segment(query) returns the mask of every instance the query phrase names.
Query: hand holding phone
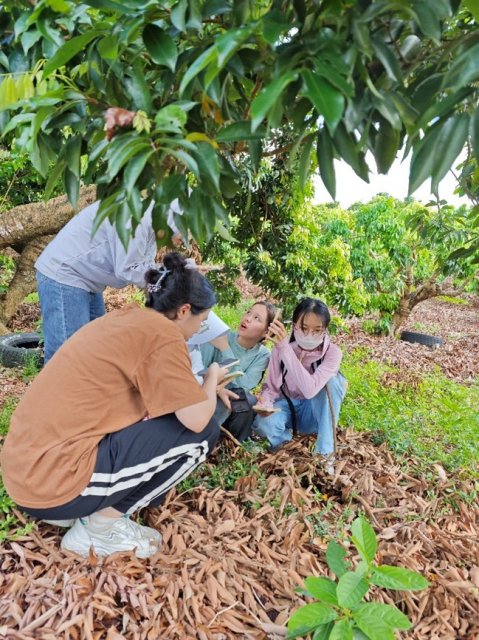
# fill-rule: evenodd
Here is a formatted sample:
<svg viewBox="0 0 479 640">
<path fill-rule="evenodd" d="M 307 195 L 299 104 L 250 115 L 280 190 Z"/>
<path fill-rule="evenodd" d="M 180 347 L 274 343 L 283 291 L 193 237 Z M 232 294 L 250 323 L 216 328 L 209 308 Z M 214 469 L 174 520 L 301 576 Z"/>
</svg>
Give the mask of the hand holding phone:
<svg viewBox="0 0 479 640">
<path fill-rule="evenodd" d="M 286 330 L 283 323 L 281 321 L 281 316 L 282 314 L 281 309 L 278 308 L 272 321 L 269 325 L 267 333 L 264 341 L 271 340 L 275 344 L 279 342 L 285 338 L 287 334 Z"/>
<path fill-rule="evenodd" d="M 224 386 L 222 385 L 228 384 L 233 380 L 244 375 L 244 371 L 232 371 L 234 372 L 229 372 L 225 374 L 223 378 L 219 381 L 219 385 Z"/>
<path fill-rule="evenodd" d="M 229 358 L 218 364 L 221 370 L 222 369 L 228 369 L 240 363 L 239 359 L 231 358 Z M 204 376 L 208 373 L 208 368 L 204 368 L 195 375 Z M 243 375 L 243 373 L 240 374 Z"/>
</svg>

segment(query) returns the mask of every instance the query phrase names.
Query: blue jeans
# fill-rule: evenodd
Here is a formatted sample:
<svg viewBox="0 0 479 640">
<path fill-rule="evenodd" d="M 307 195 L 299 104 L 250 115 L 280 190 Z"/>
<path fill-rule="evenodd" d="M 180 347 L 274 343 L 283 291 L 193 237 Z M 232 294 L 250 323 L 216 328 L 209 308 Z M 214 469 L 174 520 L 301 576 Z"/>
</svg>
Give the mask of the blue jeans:
<svg viewBox="0 0 479 640">
<path fill-rule="evenodd" d="M 327 455 L 334 452 L 334 426 L 330 406 L 325 387 L 313 399 L 291 399 L 295 412 L 298 432 L 309 434 L 317 434 L 315 452 Z M 267 417 L 256 416 L 253 429 L 268 440 L 273 448 L 292 440 L 292 421 L 291 412 L 286 398 L 282 397 L 274 403 L 274 407 L 282 410 Z M 328 386 L 337 425 L 340 410 L 346 391 L 346 379 L 339 373 L 328 382 Z"/>
<path fill-rule="evenodd" d="M 44 341 L 44 359 L 45 365 L 63 343 L 80 328 L 92 320 L 103 315 L 105 311 L 102 293 L 94 293 L 75 287 L 62 284 L 48 277 L 37 271 L 38 291 L 41 309 Z"/>
</svg>

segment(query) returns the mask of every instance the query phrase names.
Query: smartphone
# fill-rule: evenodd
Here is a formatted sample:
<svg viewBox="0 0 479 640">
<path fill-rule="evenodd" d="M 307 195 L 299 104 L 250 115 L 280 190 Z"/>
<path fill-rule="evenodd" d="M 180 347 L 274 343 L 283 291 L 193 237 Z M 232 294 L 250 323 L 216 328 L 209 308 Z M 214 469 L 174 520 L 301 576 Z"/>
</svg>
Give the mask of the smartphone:
<svg viewBox="0 0 479 640">
<path fill-rule="evenodd" d="M 230 390 L 234 392 L 235 394 L 239 396 L 237 399 L 230 398 L 231 409 L 232 413 L 236 413 L 247 412 L 251 409 L 247 398 L 246 391 L 242 388 L 231 388 Z"/>
<path fill-rule="evenodd" d="M 229 368 L 240 363 L 240 360 L 235 358 L 229 358 L 219 363 L 220 368 Z"/>
<path fill-rule="evenodd" d="M 227 369 L 240 363 L 240 359 L 230 358 L 218 364 L 219 364 L 220 368 L 224 368 Z M 205 368 L 198 372 L 196 375 L 203 376 L 205 376 L 208 370 L 209 369 Z M 240 374 L 243 375 L 243 373 Z"/>
<path fill-rule="evenodd" d="M 261 406 L 255 405 L 251 408 L 256 412 L 261 413 L 273 414 L 274 413 L 280 412 L 281 410 L 280 408 L 268 407 L 263 407 Z"/>
<path fill-rule="evenodd" d="M 244 371 L 234 371 L 226 374 L 219 384 L 224 385 L 222 384 L 227 384 L 233 380 L 244 375 Z"/>
</svg>

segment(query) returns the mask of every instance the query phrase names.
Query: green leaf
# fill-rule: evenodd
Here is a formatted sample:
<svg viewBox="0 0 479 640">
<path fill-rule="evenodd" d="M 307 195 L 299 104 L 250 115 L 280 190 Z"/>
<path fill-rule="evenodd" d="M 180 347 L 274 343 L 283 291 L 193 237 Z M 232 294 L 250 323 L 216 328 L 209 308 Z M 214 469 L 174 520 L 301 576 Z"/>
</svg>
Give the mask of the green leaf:
<svg viewBox="0 0 479 640">
<path fill-rule="evenodd" d="M 116 192 L 104 198 L 101 199 L 99 208 L 92 225 L 92 236 L 94 236 L 100 226 L 107 218 L 114 219 L 115 212 L 124 196 L 122 192 Z"/>
<path fill-rule="evenodd" d="M 200 173 L 198 165 L 195 159 L 189 154 L 179 149 L 175 150 L 170 149 L 169 153 L 187 167 L 189 171 L 191 171 L 198 178 L 200 177 Z"/>
<path fill-rule="evenodd" d="M 352 625 L 350 620 L 342 619 L 343 620 L 336 621 L 329 637 L 329 640 L 353 640 L 353 636 Z"/>
<path fill-rule="evenodd" d="M 262 144 L 261 140 L 248 140 L 248 147 L 253 168 L 256 172 L 258 170 L 262 155 Z"/>
<path fill-rule="evenodd" d="M 115 212 L 114 219 L 114 223 L 116 231 L 125 250 L 127 249 L 129 241 L 131 237 L 131 230 L 130 221 L 133 216 L 133 212 L 130 208 L 128 200 L 124 199 L 119 205 Z"/>
<path fill-rule="evenodd" d="M 83 51 L 90 42 L 98 36 L 97 30 L 93 29 L 79 36 L 74 37 L 66 42 L 45 65 L 43 69 L 43 78 L 48 77 L 52 72 L 65 64 L 81 51 Z"/>
<path fill-rule="evenodd" d="M 428 178 L 432 175 L 433 165 L 436 159 L 435 155 L 436 143 L 441 129 L 439 124 L 436 124 L 427 131 L 423 138 L 413 147 L 413 154 L 410 166 L 409 183 L 409 188 L 408 195 L 410 195 Z"/>
<path fill-rule="evenodd" d="M 196 144 L 198 150 L 195 154 L 195 158 L 198 164 L 199 170 L 199 181 L 209 183 L 213 186 L 214 189 L 219 190 L 219 173 L 220 175 L 218 158 L 217 154 L 211 145 L 205 142 L 200 142 Z"/>
<path fill-rule="evenodd" d="M 118 40 L 117 36 L 111 35 L 103 38 L 98 41 L 97 48 L 100 55 L 103 59 L 108 60 L 115 60 L 118 56 Z"/>
<path fill-rule="evenodd" d="M 399 131 L 391 126 L 391 124 L 386 120 L 380 120 L 379 129 L 375 138 L 374 153 L 378 172 L 382 174 L 387 174 L 396 157 L 400 147 L 401 140 Z"/>
<path fill-rule="evenodd" d="M 75 175 L 78 180 L 80 177 L 80 160 L 82 141 L 82 137 L 78 135 L 77 136 L 73 136 L 68 139 L 65 146 L 65 156 L 69 170 Z"/>
<path fill-rule="evenodd" d="M 322 601 L 325 603 L 337 606 L 338 602 L 336 592 L 337 585 L 334 581 L 326 577 L 311 577 L 313 576 L 305 578 L 305 586 L 307 591 L 310 596 Z"/>
<path fill-rule="evenodd" d="M 67 2 L 64 0 L 46 0 L 46 4 L 54 11 L 60 13 L 69 13 L 71 9 L 71 5 Z"/>
<path fill-rule="evenodd" d="M 155 24 L 148 24 L 143 31 L 143 40 L 148 51 L 155 63 L 170 68 L 173 73 L 175 71 L 178 54 L 177 47 L 172 37 Z"/>
<path fill-rule="evenodd" d="M 471 47 L 455 58 L 444 78 L 442 85 L 443 88 L 458 89 L 466 86 L 479 79 L 479 43 Z"/>
<path fill-rule="evenodd" d="M 439 13 L 434 5 L 427 0 L 414 0 L 413 7 L 418 19 L 418 23 L 423 33 L 437 41 L 441 38 L 441 26 Z"/>
<path fill-rule="evenodd" d="M 223 127 L 219 131 L 215 139 L 219 143 L 227 143 L 239 141 L 258 140 L 266 136 L 266 129 L 263 127 L 259 127 L 256 131 L 252 132 L 251 127 L 251 121 L 239 121 Z"/>
<path fill-rule="evenodd" d="M 311 102 L 319 112 L 323 116 L 331 134 L 333 136 L 337 126 L 341 119 L 344 109 L 345 103 L 344 96 L 333 87 L 328 81 L 308 70 L 302 70 L 303 84 L 302 94 L 309 98 Z"/>
<path fill-rule="evenodd" d="M 53 190 L 54 189 L 59 178 L 62 174 L 65 168 L 66 164 L 63 152 L 58 159 L 50 173 L 47 183 L 45 187 L 45 193 L 44 195 L 46 199 L 50 198 Z"/>
<path fill-rule="evenodd" d="M 473 151 L 476 157 L 479 158 L 479 106 L 471 117 L 470 124 L 470 134 Z"/>
<path fill-rule="evenodd" d="M 183 108 L 175 104 L 171 104 L 164 107 L 158 111 L 155 117 L 155 122 L 159 130 L 172 132 L 174 133 L 178 133 L 182 132 L 183 128 L 187 121 L 187 114 Z"/>
<path fill-rule="evenodd" d="M 259 93 L 253 101 L 251 105 L 252 125 L 252 130 L 255 131 L 272 108 L 279 99 L 285 88 L 298 77 L 298 73 L 294 71 L 288 71 L 274 80 Z"/>
<path fill-rule="evenodd" d="M 331 631 L 333 627 L 334 622 L 329 622 L 329 623 L 322 625 L 315 630 L 312 640 L 329 640 Z"/>
<path fill-rule="evenodd" d="M 332 540 L 328 544 L 326 552 L 326 560 L 329 568 L 334 574 L 340 578 L 342 576 L 348 571 L 348 564 L 344 560 L 347 554 L 344 548 L 339 544 Z"/>
<path fill-rule="evenodd" d="M 372 640 L 395 640 L 396 637 L 393 630 L 398 629 L 405 630 L 410 629 L 412 625 L 408 618 L 394 606 L 380 603 L 366 603 L 359 606 L 352 614 L 355 622 L 362 632 Z"/>
<path fill-rule="evenodd" d="M 9 119 L 8 124 L 4 128 L 1 135 L 5 135 L 9 132 L 13 130 L 19 125 L 24 124 L 33 120 L 33 113 L 21 113 Z"/>
<path fill-rule="evenodd" d="M 372 46 L 377 57 L 383 66 L 388 76 L 393 80 L 398 82 L 402 82 L 402 75 L 401 68 L 393 48 L 390 48 L 382 39 L 373 36 L 371 39 Z"/>
<path fill-rule="evenodd" d="M 321 603 L 312 603 L 304 606 L 295 611 L 289 619 L 287 624 L 288 632 L 288 638 L 292 638 L 304 635 L 313 631 L 318 627 L 336 619 L 337 615 L 336 611 L 329 606 Z"/>
<path fill-rule="evenodd" d="M 131 137 L 131 134 L 125 134 L 122 136 L 117 136 L 107 151 L 108 164 L 106 180 L 110 181 L 116 176 L 123 166 L 127 162 L 134 156 L 147 149 L 151 149 L 149 141 L 143 137 Z"/>
<path fill-rule="evenodd" d="M 425 128 L 435 121 L 440 118 L 443 119 L 447 116 L 453 114 L 457 111 L 458 104 L 462 103 L 473 90 L 473 87 L 467 87 L 454 92 L 442 100 L 438 100 L 421 113 L 421 117 L 416 121 L 415 126 L 416 130 L 423 128 Z"/>
<path fill-rule="evenodd" d="M 179 94 L 181 95 L 190 82 L 207 66 L 212 62 L 216 60 L 217 52 L 214 44 L 212 45 L 201 54 L 188 68 L 180 83 Z"/>
<path fill-rule="evenodd" d="M 4 110 L 8 109 L 17 102 L 18 97 L 17 92 L 15 81 L 13 77 L 11 75 L 4 77 L 4 78 L 0 85 L 0 110 Z"/>
<path fill-rule="evenodd" d="M 345 608 L 351 608 L 358 604 L 367 592 L 369 587 L 368 582 L 359 574 L 348 571 L 339 578 L 336 592 L 339 606 Z"/>
<path fill-rule="evenodd" d="M 326 188 L 330 194 L 333 200 L 335 200 L 336 186 L 336 180 L 334 164 L 334 154 L 331 139 L 326 129 L 323 129 L 318 135 L 317 152 L 317 156 L 320 176 Z"/>
<path fill-rule="evenodd" d="M 302 150 L 299 162 L 298 169 L 299 187 L 303 191 L 310 175 L 311 157 L 312 146 L 314 141 L 313 134 L 308 135 L 303 142 Z"/>
<path fill-rule="evenodd" d="M 367 520 L 363 517 L 359 517 L 354 520 L 351 530 L 352 532 L 352 540 L 359 552 L 361 556 L 365 561 L 370 563 L 373 560 L 377 550 L 377 540 L 375 532 Z"/>
<path fill-rule="evenodd" d="M 450 118 L 443 124 L 436 143 L 436 148 L 439 152 L 434 159 L 432 170 L 432 175 L 431 188 L 434 193 L 436 191 L 439 183 L 446 174 L 452 167 L 453 163 L 464 147 L 468 135 L 469 123 L 469 115 L 465 113 L 458 113 Z"/>
<path fill-rule="evenodd" d="M 358 176 L 362 178 L 365 182 L 369 182 L 369 169 L 365 161 L 363 153 L 356 148 L 357 143 L 354 135 L 349 133 L 343 123 L 339 123 L 334 135 L 333 140 L 334 146 L 343 160 L 345 160 L 353 169 Z"/>
<path fill-rule="evenodd" d="M 68 199 L 73 208 L 76 209 L 78 199 L 80 183 L 79 178 L 66 166 L 63 176 L 63 182 L 65 191 L 68 197 Z"/>
<path fill-rule="evenodd" d="M 386 565 L 374 566 L 370 580 L 371 584 L 394 590 L 413 590 L 413 591 L 425 589 L 430 584 L 427 580 L 417 572 L 408 569 Z"/>
<path fill-rule="evenodd" d="M 133 157 L 126 166 L 124 172 L 124 184 L 128 195 L 130 195 L 136 183 L 148 160 L 153 153 L 153 149 L 150 147 L 149 149 L 145 149 Z"/>
<path fill-rule="evenodd" d="M 350 84 L 346 78 L 337 71 L 336 67 L 339 67 L 342 62 L 342 59 L 337 57 L 335 58 L 332 57 L 331 61 L 323 60 L 319 58 L 314 60 L 314 67 L 317 74 L 323 77 L 330 82 L 330 84 L 339 89 L 345 96 L 352 97 L 354 93 L 354 87 Z"/>
<path fill-rule="evenodd" d="M 285 21 L 285 16 L 281 11 L 274 9 L 262 17 L 262 31 L 264 39 L 270 44 L 273 45 L 278 41 L 279 36 L 283 33 L 290 31 L 291 27 L 291 24 Z"/>
<path fill-rule="evenodd" d="M 152 98 L 149 84 L 146 82 L 144 70 L 141 63 L 139 62 L 134 65 L 129 77 L 125 77 L 124 82 L 132 100 L 135 110 L 142 110 L 148 113 L 152 107 Z"/>
<path fill-rule="evenodd" d="M 463 0 L 463 4 L 470 12 L 473 16 L 476 22 L 479 23 L 479 0 Z"/>
<path fill-rule="evenodd" d="M 227 31 L 215 40 L 215 45 L 217 52 L 217 60 L 219 69 L 223 68 L 228 61 L 241 45 L 249 36 L 251 32 L 251 27 L 242 26 L 241 28 L 233 29 Z"/>
<path fill-rule="evenodd" d="M 180 0 L 173 8 L 171 11 L 170 18 L 172 23 L 180 32 L 184 32 L 186 24 L 185 21 L 187 6 L 187 0 Z"/>
</svg>

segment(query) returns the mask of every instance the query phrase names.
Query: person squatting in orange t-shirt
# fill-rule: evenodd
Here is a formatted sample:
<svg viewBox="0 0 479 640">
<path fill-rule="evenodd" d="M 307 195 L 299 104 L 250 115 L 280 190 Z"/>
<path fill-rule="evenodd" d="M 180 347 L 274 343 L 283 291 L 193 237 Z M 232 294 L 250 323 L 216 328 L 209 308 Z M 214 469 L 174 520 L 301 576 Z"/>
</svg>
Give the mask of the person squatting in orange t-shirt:
<svg viewBox="0 0 479 640">
<path fill-rule="evenodd" d="M 201 387 L 193 375 L 186 341 L 201 328 L 216 300 L 211 284 L 178 253 L 172 252 L 164 257 L 163 264 L 146 272 L 146 309 L 134 304 L 103 316 L 85 325 L 62 345 L 28 389 L 13 415 L 1 456 L 4 483 L 10 495 L 24 511 L 36 518 L 72 525 L 61 541 L 62 548 L 87 557 L 91 546 L 99 556 L 133 549 L 138 557 L 145 558 L 158 552 L 162 536 L 154 529 L 140 525 L 130 519 L 130 515 L 146 506 L 159 506 L 169 490 L 192 472 L 211 452 L 219 436 L 219 427 L 212 418 L 217 402 L 217 388 L 226 371 L 216 363 L 210 364 Z"/>
</svg>

